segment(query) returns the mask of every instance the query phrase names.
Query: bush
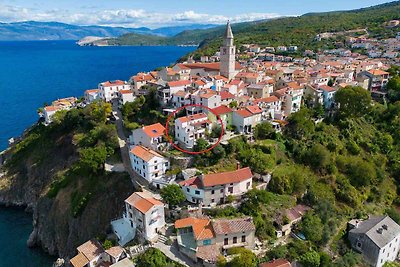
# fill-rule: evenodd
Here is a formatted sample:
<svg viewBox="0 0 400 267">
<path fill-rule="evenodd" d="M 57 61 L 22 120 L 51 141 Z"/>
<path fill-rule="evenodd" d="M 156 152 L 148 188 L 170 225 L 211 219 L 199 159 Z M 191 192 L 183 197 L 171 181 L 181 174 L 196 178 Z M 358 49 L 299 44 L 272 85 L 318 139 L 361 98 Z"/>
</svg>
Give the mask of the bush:
<svg viewBox="0 0 400 267">
<path fill-rule="evenodd" d="M 171 184 L 166 186 L 161 189 L 161 196 L 166 203 L 170 206 L 170 208 L 174 207 L 185 201 L 186 198 L 179 185 L 175 184 Z"/>
</svg>

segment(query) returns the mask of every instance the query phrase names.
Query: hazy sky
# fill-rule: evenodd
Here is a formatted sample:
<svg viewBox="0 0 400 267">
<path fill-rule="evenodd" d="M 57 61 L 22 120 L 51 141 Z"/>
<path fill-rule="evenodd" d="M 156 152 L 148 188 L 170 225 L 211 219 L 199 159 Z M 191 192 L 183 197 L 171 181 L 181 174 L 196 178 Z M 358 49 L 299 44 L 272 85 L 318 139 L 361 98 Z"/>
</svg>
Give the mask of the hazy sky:
<svg viewBox="0 0 400 267">
<path fill-rule="evenodd" d="M 267 0 L 163 0 L 47 0 L 0 0 L 0 22 L 9 22 L 30 20 L 45 21 L 56 21 L 81 25 L 103 25 L 133 27 L 147 26 L 153 28 L 168 25 L 180 25 L 196 23 L 207 23 L 218 24 L 225 23 L 227 19 L 235 22 L 255 20 L 287 15 L 299 15 L 310 12 L 317 12 L 337 10 L 347 10 L 385 3 L 390 1 L 370 0 Z"/>
</svg>

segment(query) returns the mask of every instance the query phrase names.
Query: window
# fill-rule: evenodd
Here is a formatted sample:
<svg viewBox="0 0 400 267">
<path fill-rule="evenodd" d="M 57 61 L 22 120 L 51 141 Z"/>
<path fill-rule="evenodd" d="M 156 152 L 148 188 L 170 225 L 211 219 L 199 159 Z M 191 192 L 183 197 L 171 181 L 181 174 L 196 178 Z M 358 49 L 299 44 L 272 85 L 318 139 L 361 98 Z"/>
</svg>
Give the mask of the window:
<svg viewBox="0 0 400 267">
<path fill-rule="evenodd" d="M 158 168 L 157 164 L 155 167 L 154 165 L 154 169 L 157 170 Z"/>
<path fill-rule="evenodd" d="M 216 201 L 213 199 L 211 199 L 211 203 L 214 203 Z"/>
<path fill-rule="evenodd" d="M 233 187 L 229 187 L 228 190 L 229 193 L 233 193 Z"/>
<path fill-rule="evenodd" d="M 224 241 L 224 245 L 228 245 L 228 238 L 225 238 Z"/>
<path fill-rule="evenodd" d="M 221 190 L 220 188 L 220 193 L 223 193 L 224 191 L 223 187 Z"/>
<path fill-rule="evenodd" d="M 247 190 L 249 188 L 251 183 L 249 182 L 247 182 L 246 186 Z"/>
<path fill-rule="evenodd" d="M 209 238 L 208 240 L 204 240 L 203 243 L 203 245 L 211 245 L 211 241 Z"/>
<path fill-rule="evenodd" d="M 185 191 L 190 192 L 190 189 L 188 188 L 185 189 L 187 190 Z"/>
<path fill-rule="evenodd" d="M 195 193 L 196 195 L 200 195 L 200 191 L 198 190 L 196 190 Z"/>
<path fill-rule="evenodd" d="M 215 190 L 211 190 L 211 194 L 214 194 L 215 192 Z"/>
<path fill-rule="evenodd" d="M 241 238 L 241 242 L 246 242 L 246 236 L 244 234 Z"/>
<path fill-rule="evenodd" d="M 233 244 L 236 244 L 237 242 L 237 237 L 233 237 Z"/>
</svg>

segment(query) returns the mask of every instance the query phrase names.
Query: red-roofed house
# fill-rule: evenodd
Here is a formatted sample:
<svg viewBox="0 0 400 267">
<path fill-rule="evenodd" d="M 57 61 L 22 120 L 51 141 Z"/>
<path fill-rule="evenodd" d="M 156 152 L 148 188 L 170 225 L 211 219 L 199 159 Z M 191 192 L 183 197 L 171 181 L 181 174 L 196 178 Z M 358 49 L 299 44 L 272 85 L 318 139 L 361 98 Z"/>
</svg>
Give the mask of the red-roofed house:
<svg viewBox="0 0 400 267">
<path fill-rule="evenodd" d="M 129 152 L 132 168 L 135 172 L 148 181 L 153 183 L 153 180 L 157 180 L 163 177 L 170 166 L 169 161 L 161 155 L 155 151 L 149 148 L 140 145 L 136 145 Z"/>
<path fill-rule="evenodd" d="M 371 69 L 371 70 L 361 73 L 369 78 L 369 90 L 372 91 L 382 91 L 386 89 L 386 86 L 389 80 L 389 73 L 378 69 Z"/>
<path fill-rule="evenodd" d="M 263 111 L 262 116 L 262 120 L 267 120 L 274 119 L 280 115 L 282 107 L 282 102 L 275 96 L 270 96 L 270 97 L 255 99 L 253 103 L 259 106 L 262 110 Z"/>
<path fill-rule="evenodd" d="M 122 218 L 111 222 L 114 233 L 117 235 L 119 244 L 122 246 L 131 241 L 135 236 L 136 233 L 140 239 L 153 242 L 157 240 L 159 231 L 165 227 L 164 203 L 156 199 L 147 191 L 135 192 L 125 200 L 125 211 Z"/>
<path fill-rule="evenodd" d="M 285 210 L 284 214 L 283 214 L 277 219 L 276 223 L 278 226 L 276 233 L 278 238 L 280 237 L 289 235 L 291 232 L 292 227 L 296 224 L 300 222 L 305 213 L 311 209 L 310 207 L 300 204 L 299 204 L 294 207 L 286 210 Z"/>
<path fill-rule="evenodd" d="M 221 100 L 221 105 L 228 105 L 235 100 L 235 95 L 234 95 L 231 93 L 227 91 L 222 91 L 220 92 Z"/>
<path fill-rule="evenodd" d="M 100 98 L 106 100 L 104 101 L 108 102 L 118 97 L 118 92 L 121 90 L 130 90 L 132 86 L 125 82 L 120 80 L 115 80 L 117 81 L 107 81 L 99 84 L 99 86 L 98 86 Z"/>
<path fill-rule="evenodd" d="M 257 124 L 261 122 L 262 111 L 260 107 L 256 105 L 252 106 L 249 106 L 243 109 L 238 110 L 234 112 L 233 113 L 233 124 L 236 128 L 236 131 L 243 134 L 247 134 L 252 133 L 254 128 Z"/>
<path fill-rule="evenodd" d="M 99 89 L 89 89 L 91 90 L 86 90 L 84 94 L 85 100 L 87 103 L 91 103 L 97 100 L 99 100 L 101 99 L 99 93 Z"/>
<path fill-rule="evenodd" d="M 211 110 L 214 112 L 210 112 L 208 115 L 211 121 L 215 121 L 217 124 L 219 123 L 216 116 L 218 116 L 221 118 L 223 125 L 225 129 L 230 125 L 232 125 L 232 116 L 233 112 L 232 109 L 227 106 L 223 105 L 222 105 L 218 107 Z"/>
<path fill-rule="evenodd" d="M 212 122 L 208 118 L 206 114 L 202 113 L 191 115 L 185 117 L 177 118 L 175 121 L 175 138 L 182 144 L 189 149 L 193 148 L 199 138 L 204 138 L 206 130 L 211 131 Z"/>
<path fill-rule="evenodd" d="M 165 130 L 164 126 L 159 123 L 149 125 L 133 130 L 131 135 L 129 137 L 130 144 L 135 145 L 142 145 L 148 148 L 150 148 L 154 150 L 161 150 L 167 146 L 167 142 L 163 140 L 163 138 Z"/>
<path fill-rule="evenodd" d="M 290 267 L 292 266 L 290 262 L 284 259 L 278 259 L 268 262 L 266 262 L 259 264 L 259 267 Z"/>
<path fill-rule="evenodd" d="M 233 171 L 221 173 L 201 175 L 182 182 L 181 181 L 180 185 L 188 201 L 192 203 L 202 203 L 203 206 L 211 206 L 223 203 L 228 195 L 236 196 L 240 196 L 244 194 L 252 188 L 252 179 L 253 175 L 249 167 Z"/>
<path fill-rule="evenodd" d="M 255 226 L 253 222 L 252 218 L 248 217 L 231 219 L 219 219 L 211 220 L 206 217 L 204 218 L 199 218 L 190 217 L 175 221 L 175 229 L 177 229 L 177 239 L 180 252 L 181 252 L 191 258 L 194 262 L 201 263 L 205 266 L 214 266 L 219 256 L 230 248 L 239 247 L 244 247 L 250 249 L 254 247 Z"/>
<path fill-rule="evenodd" d="M 121 106 L 129 102 L 134 102 L 134 101 L 136 98 L 133 93 L 133 91 L 129 90 L 120 90 L 118 93 L 119 101 L 119 105 Z"/>
<path fill-rule="evenodd" d="M 320 89 L 322 91 L 323 95 L 323 101 L 325 109 L 332 109 L 334 106 L 335 101 L 334 100 L 335 95 L 337 91 L 337 89 L 333 87 L 331 87 L 327 85 L 321 85 L 317 88 Z"/>
</svg>

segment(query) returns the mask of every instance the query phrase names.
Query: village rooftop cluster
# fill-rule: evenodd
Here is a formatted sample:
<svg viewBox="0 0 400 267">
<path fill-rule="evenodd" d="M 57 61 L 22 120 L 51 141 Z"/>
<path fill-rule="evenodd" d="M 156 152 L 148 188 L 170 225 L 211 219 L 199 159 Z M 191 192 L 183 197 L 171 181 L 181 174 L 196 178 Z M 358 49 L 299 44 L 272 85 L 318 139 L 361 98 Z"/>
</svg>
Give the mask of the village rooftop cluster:
<svg viewBox="0 0 400 267">
<path fill-rule="evenodd" d="M 202 174 L 194 169 L 183 170 L 181 176 L 184 180 L 178 181 L 177 176 L 167 173 L 171 168 L 171 159 L 163 154 L 172 148 L 165 136 L 166 131 L 171 132 L 175 144 L 188 151 L 193 150 L 200 138 L 212 144 L 217 141 L 208 134 L 219 127 L 224 128 L 223 143 L 238 135 L 245 135 L 251 142 L 254 129 L 259 123 L 270 122 L 278 133 L 287 123 L 288 116 L 300 110 L 303 104 L 323 107 L 327 116 L 336 109 L 335 94 L 339 89 L 348 86 L 359 86 L 369 91 L 376 100 L 384 100 L 387 94 L 386 85 L 390 77 L 387 70 L 391 64 L 399 64 L 400 32 L 396 38 L 383 40 L 369 39 L 367 35 L 356 37 L 347 37 L 345 45 L 341 44 L 335 49 L 318 52 L 306 50 L 302 57 L 289 56 L 286 52 L 298 52 L 298 46 L 261 47 L 253 44 L 243 45 L 239 55 L 229 22 L 226 28 L 222 47 L 213 57 L 204 56 L 197 62 L 190 58 L 186 61 L 160 70 L 137 74 L 128 81 L 108 81 L 100 83 L 97 89 L 85 91 L 84 103 L 79 103 L 76 98 L 59 99 L 43 109 L 43 115 L 46 124 L 50 124 L 54 115 L 57 111 L 98 101 L 112 102 L 120 107 L 128 102 L 133 102 L 138 96 L 148 94 L 149 86 L 157 88 L 157 97 L 164 113 L 170 115 L 184 106 L 184 114 L 173 118 L 170 129 L 159 123 L 143 126 L 132 131 L 128 139 L 130 164 L 135 175 L 156 189 L 133 193 L 125 202 L 125 210 L 121 217 L 110 223 L 120 246 L 106 250 L 95 240 L 91 240 L 77 248 L 79 254 L 70 260 L 73 267 L 94 266 L 135 266 L 125 258 L 136 255 L 137 251 L 131 247 L 127 249 L 122 248 L 136 238 L 160 249 L 173 259 L 178 260 L 167 252 L 172 246 L 165 240 L 174 240 L 178 244 L 181 260 L 190 259 L 193 265 L 215 266 L 219 256 L 226 256 L 227 250 L 236 247 L 245 247 L 258 254 L 263 253 L 263 245 L 255 236 L 255 225 L 250 217 L 231 219 L 214 219 L 203 215 L 202 210 L 227 204 L 229 198 L 238 204 L 244 194 L 255 187 L 256 175 L 249 168 L 238 165 L 236 170 L 222 173 Z M 349 241 L 354 249 L 362 254 L 366 262 L 379 267 L 386 262 L 395 260 L 400 248 L 400 227 L 389 217 L 382 216 L 360 221 L 350 221 Z M 167 232 L 166 213 L 172 213 L 156 191 L 170 184 L 178 184 L 192 206 L 182 211 L 173 224 L 177 234 Z M 276 222 L 276 233 L 278 240 L 291 235 L 301 240 L 304 236 L 292 234 L 292 228 L 310 208 L 301 203 L 286 211 L 286 220 Z M 263 267 L 280 266 L 291 266 L 284 258 L 273 262 L 261 264 Z M 257 188 L 266 189 L 270 176 L 258 176 Z M 317 41 L 331 37 L 332 33 L 323 33 L 316 36 Z M 366 53 L 359 53 L 360 48 Z"/>
</svg>

